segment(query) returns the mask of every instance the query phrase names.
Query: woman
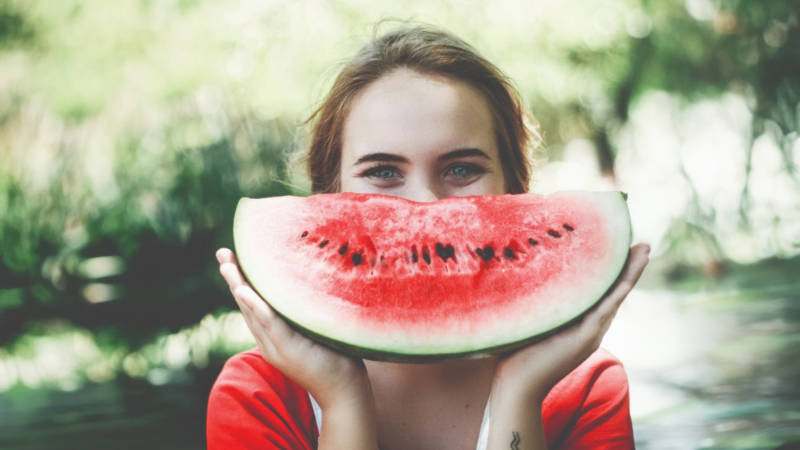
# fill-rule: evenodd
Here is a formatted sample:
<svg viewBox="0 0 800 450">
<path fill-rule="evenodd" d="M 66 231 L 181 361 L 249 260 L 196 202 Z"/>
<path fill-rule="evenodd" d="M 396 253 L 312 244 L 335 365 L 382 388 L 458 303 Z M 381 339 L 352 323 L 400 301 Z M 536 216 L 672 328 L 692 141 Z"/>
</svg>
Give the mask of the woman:
<svg viewBox="0 0 800 450">
<path fill-rule="evenodd" d="M 629 448 L 633 446 L 626 376 L 620 363 L 598 346 L 618 307 L 637 280 L 647 262 L 647 245 L 633 247 L 622 277 L 601 302 L 578 323 L 542 341 L 504 356 L 420 365 L 365 361 L 343 356 L 294 332 L 244 281 L 230 249 L 218 250 L 219 267 L 258 345 L 258 349 L 234 356 L 226 365 L 210 394 L 207 431 L 209 448 L 440 449 Z M 383 35 L 362 49 L 343 69 L 325 101 L 312 117 L 315 121 L 308 161 L 313 193 L 344 191 L 384 193 L 424 202 L 454 196 L 526 192 L 530 176 L 526 153 L 532 141 L 517 94 L 498 70 L 455 36 L 423 28 L 410 28 Z"/>
</svg>

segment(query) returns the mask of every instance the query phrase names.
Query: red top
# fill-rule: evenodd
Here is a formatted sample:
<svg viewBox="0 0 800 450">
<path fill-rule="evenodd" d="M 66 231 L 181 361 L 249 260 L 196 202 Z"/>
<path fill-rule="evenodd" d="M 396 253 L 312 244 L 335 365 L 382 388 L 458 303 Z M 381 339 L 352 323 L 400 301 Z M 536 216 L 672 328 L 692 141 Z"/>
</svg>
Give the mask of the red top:
<svg viewBox="0 0 800 450">
<path fill-rule="evenodd" d="M 307 392 L 266 362 L 256 349 L 233 356 L 224 366 L 210 393 L 207 418 L 207 448 L 213 450 L 278 448 L 283 449 L 316 449 L 318 433 L 313 411 Z M 622 364 L 607 351 L 600 349 L 553 387 L 543 403 L 543 423 L 549 449 L 634 449 L 632 426 L 629 413 L 629 401 L 627 377 Z"/>
</svg>

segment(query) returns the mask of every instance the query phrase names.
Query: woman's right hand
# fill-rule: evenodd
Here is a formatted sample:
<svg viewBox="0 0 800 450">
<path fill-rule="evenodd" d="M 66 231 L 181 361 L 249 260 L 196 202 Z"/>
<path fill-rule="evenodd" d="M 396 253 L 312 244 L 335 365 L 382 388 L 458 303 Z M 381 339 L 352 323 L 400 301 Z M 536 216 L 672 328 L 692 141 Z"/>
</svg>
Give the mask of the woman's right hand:
<svg viewBox="0 0 800 450">
<path fill-rule="evenodd" d="M 226 248 L 221 248 L 216 252 L 220 273 L 226 281 L 238 305 L 264 359 L 309 392 L 319 403 L 323 410 L 343 407 L 350 408 L 372 407 L 372 393 L 363 360 L 344 356 L 303 336 L 291 328 L 255 291 L 243 277 L 232 251 Z"/>
</svg>

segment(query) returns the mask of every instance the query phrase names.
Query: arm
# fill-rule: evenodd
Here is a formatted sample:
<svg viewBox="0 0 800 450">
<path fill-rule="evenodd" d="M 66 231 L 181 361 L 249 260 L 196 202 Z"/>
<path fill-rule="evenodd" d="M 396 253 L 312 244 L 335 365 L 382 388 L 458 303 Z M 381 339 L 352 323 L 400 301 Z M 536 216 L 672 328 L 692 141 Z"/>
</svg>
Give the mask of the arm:
<svg viewBox="0 0 800 450">
<path fill-rule="evenodd" d="M 227 249 L 220 249 L 217 253 L 221 273 L 227 282 L 248 327 L 255 339 L 260 353 L 265 360 L 312 395 L 318 401 L 323 412 L 323 422 L 318 444 L 321 450 L 339 448 L 377 450 L 377 429 L 371 389 L 363 361 L 346 357 L 316 343 L 297 333 L 265 303 L 243 278 L 232 252 Z"/>
<path fill-rule="evenodd" d="M 323 411 L 323 421 L 319 441 L 319 450 L 332 449 L 378 449 L 377 426 L 375 422 L 375 416 L 371 391 L 367 390 L 362 397 L 354 396 L 335 403 L 327 407 L 320 405 Z"/>
<path fill-rule="evenodd" d="M 620 305 L 637 281 L 648 262 L 649 247 L 639 244 L 632 248 L 627 263 L 619 279 L 606 296 L 579 322 L 541 341 L 514 352 L 501 360 L 496 371 L 491 393 L 489 442 L 488 449 L 547 449 L 542 426 L 541 406 L 550 389 L 597 350 Z"/>
<path fill-rule="evenodd" d="M 492 392 L 489 405 L 490 419 L 490 425 L 487 449 L 526 450 L 547 450 L 547 445 L 543 426 L 541 401 L 518 399 L 513 392 L 502 392 L 498 390 Z"/>
</svg>

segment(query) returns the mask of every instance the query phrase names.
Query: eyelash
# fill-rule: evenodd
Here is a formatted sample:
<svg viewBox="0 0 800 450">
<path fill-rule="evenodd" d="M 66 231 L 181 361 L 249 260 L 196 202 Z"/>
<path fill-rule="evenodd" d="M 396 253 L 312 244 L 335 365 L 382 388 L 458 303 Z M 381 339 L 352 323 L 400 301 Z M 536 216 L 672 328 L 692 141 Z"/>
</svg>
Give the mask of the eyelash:
<svg viewBox="0 0 800 450">
<path fill-rule="evenodd" d="M 445 174 L 450 172 L 457 168 L 464 168 L 468 173 L 464 176 L 458 176 L 458 178 L 468 178 L 472 176 L 479 175 L 487 172 L 487 170 L 479 165 L 467 163 L 455 163 L 450 166 L 445 170 Z"/>
<path fill-rule="evenodd" d="M 389 170 L 402 177 L 396 167 L 389 165 L 379 165 L 368 169 L 364 171 L 360 175 L 361 177 L 374 178 L 384 179 L 385 180 L 390 178 L 388 177 L 384 177 L 377 175 L 382 171 Z"/>
<path fill-rule="evenodd" d="M 380 165 L 367 169 L 360 174 L 361 177 L 376 178 L 387 180 L 394 177 L 379 176 L 382 171 L 392 171 L 398 178 L 402 178 L 402 176 L 397 168 L 391 165 Z M 458 168 L 464 168 L 468 173 L 463 176 L 455 176 L 458 178 L 467 178 L 471 176 L 483 174 L 487 172 L 487 170 L 479 165 L 467 163 L 456 163 L 449 166 L 445 169 L 445 175 Z"/>
</svg>

